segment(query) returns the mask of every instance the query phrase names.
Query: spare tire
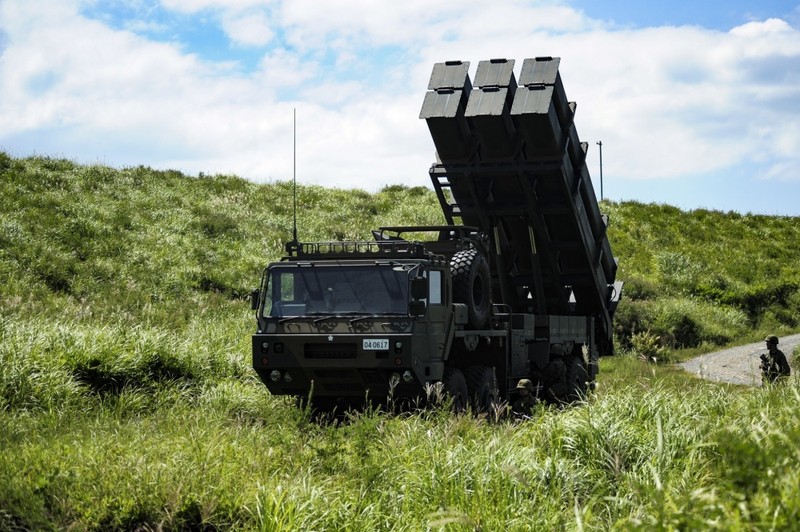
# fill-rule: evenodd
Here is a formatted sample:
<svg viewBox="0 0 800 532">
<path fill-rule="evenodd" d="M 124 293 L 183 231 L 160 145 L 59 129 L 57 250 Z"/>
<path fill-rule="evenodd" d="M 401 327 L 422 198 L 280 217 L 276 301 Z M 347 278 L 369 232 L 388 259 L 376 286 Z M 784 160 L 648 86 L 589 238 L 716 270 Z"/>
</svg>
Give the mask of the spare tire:
<svg viewBox="0 0 800 532">
<path fill-rule="evenodd" d="M 490 315 L 490 277 L 488 264 L 485 258 L 475 250 L 465 250 L 456 253 L 451 259 L 450 266 L 453 282 L 453 298 L 455 303 L 466 304 L 468 311 L 468 325 L 474 329 L 483 329 L 487 326 Z"/>
</svg>

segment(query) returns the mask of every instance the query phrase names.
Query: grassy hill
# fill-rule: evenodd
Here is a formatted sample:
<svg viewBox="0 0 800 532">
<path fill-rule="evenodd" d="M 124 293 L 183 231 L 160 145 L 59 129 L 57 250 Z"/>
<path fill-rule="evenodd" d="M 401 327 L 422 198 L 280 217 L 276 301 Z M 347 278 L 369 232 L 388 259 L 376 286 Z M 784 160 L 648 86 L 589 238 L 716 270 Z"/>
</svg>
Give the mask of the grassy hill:
<svg viewBox="0 0 800 532">
<path fill-rule="evenodd" d="M 627 203 L 603 205 L 613 222 L 609 232 L 615 254 L 620 260 L 620 275 L 626 282 L 626 300 L 616 321 L 621 342 L 626 345 L 636 332 L 651 331 L 661 337 L 664 344 L 675 348 L 696 347 L 703 343 L 722 345 L 735 340 L 760 337 L 768 330 L 783 331 L 797 329 L 800 318 L 800 219 L 793 217 L 779 217 L 700 210 L 684 212 L 670 206 Z"/>
<path fill-rule="evenodd" d="M 0 434 L 0 529 L 165 529 L 358 530 L 607 528 L 789 528 L 800 512 L 796 477 L 799 388 L 795 381 L 779 389 L 747 390 L 696 381 L 669 367 L 641 364 L 637 356 L 679 357 L 727 343 L 797 330 L 800 300 L 800 219 L 705 211 L 684 212 L 667 206 L 603 202 L 603 210 L 611 216 L 610 239 L 627 289 L 615 323 L 620 356 L 603 362 L 599 391 L 583 407 L 561 412 L 543 409 L 525 424 L 456 417 L 436 411 L 396 418 L 368 411 L 341 428 L 315 424 L 289 402 L 270 396 L 249 368 L 249 337 L 254 325 L 247 298 L 267 261 L 277 259 L 291 234 L 292 183 L 253 184 L 233 176 L 190 176 L 142 167 L 119 170 L 44 157 L 17 159 L 0 154 Z M 377 225 L 442 223 L 434 192 L 423 188 L 387 187 L 377 193 L 299 185 L 297 195 L 300 239 L 366 238 Z"/>
</svg>

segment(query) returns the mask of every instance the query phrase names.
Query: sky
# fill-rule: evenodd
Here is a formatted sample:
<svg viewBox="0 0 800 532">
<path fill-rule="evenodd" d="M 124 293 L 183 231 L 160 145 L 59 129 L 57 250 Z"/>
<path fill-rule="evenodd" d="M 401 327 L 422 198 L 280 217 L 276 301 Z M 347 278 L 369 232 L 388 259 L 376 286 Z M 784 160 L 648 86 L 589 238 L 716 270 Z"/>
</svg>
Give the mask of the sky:
<svg viewBox="0 0 800 532">
<path fill-rule="evenodd" d="M 420 111 L 433 63 L 457 59 L 471 62 L 472 77 L 478 61 L 496 58 L 516 59 L 516 76 L 525 57 L 560 56 L 560 72 L 568 99 L 577 102 L 575 122 L 580 138 L 590 146 L 587 162 L 598 195 L 610 200 L 664 203 L 688 210 L 698 208 L 800 217 L 800 1 L 674 0 L 667 2 L 623 0 L 463 0 L 459 2 L 419 0 L 0 0 L 0 150 L 16 157 L 39 155 L 122 168 L 142 165 L 196 174 L 234 174 L 259 183 L 290 180 L 295 172 L 298 183 L 377 191 L 386 185 L 431 186 L 428 171 L 436 152 Z M 602 179 L 599 140 L 602 144 Z"/>
</svg>

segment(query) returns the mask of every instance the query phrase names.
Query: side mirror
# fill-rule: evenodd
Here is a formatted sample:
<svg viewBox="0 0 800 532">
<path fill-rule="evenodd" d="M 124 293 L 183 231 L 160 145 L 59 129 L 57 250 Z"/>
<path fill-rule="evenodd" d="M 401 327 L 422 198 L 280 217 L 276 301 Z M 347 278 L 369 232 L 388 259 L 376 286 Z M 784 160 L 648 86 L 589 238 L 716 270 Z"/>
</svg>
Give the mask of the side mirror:
<svg viewBox="0 0 800 532">
<path fill-rule="evenodd" d="M 412 300 L 409 305 L 409 314 L 416 317 L 423 316 L 426 310 L 426 305 L 425 301 L 416 300 Z"/>
<path fill-rule="evenodd" d="M 260 297 L 260 289 L 256 289 L 252 291 L 251 296 L 251 310 L 257 310 L 258 308 Z"/>
<path fill-rule="evenodd" d="M 416 277 L 411 279 L 410 284 L 411 300 L 420 300 L 428 298 L 428 290 L 427 279 L 423 277 Z"/>
</svg>

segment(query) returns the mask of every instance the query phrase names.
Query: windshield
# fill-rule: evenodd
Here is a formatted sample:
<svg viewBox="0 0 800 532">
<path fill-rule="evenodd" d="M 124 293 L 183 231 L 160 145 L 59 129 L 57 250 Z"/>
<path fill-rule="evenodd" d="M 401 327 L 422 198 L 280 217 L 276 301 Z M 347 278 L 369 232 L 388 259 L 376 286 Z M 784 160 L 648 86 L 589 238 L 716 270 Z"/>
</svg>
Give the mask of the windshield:
<svg viewBox="0 0 800 532">
<path fill-rule="evenodd" d="M 325 315 L 388 314 L 408 314 L 408 272 L 406 268 L 387 265 L 371 265 L 367 266 L 306 267 L 289 267 L 277 266 L 270 269 L 262 315 L 276 317 Z"/>
</svg>

